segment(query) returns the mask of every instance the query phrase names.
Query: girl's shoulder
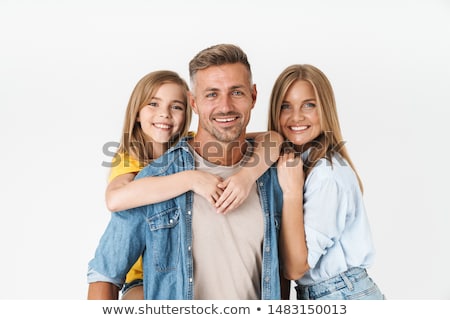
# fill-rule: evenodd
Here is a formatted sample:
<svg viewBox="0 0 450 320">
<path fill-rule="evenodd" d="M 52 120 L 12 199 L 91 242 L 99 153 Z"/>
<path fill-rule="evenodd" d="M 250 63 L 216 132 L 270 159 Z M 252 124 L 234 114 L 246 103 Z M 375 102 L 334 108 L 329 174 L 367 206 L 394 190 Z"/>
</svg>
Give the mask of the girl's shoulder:
<svg viewBox="0 0 450 320">
<path fill-rule="evenodd" d="M 116 153 L 112 160 L 111 164 L 111 168 L 110 175 L 108 180 L 111 181 L 116 177 L 123 174 L 130 173 L 137 173 L 143 168 L 143 164 L 140 163 L 140 161 L 127 153 Z"/>
</svg>

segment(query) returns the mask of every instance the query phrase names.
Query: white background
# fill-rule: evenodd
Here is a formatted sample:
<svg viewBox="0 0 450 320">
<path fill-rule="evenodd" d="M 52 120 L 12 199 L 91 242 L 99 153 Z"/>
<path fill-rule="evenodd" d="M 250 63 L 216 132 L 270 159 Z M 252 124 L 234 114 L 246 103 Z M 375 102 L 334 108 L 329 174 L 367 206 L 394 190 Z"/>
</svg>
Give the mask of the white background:
<svg viewBox="0 0 450 320">
<path fill-rule="evenodd" d="M 0 273 L 3 277 L 0 299 L 86 299 L 86 268 L 110 215 L 103 202 L 108 171 L 101 163 L 110 160 L 102 150 L 106 142 L 119 141 L 126 106 L 133 87 L 143 75 L 157 69 L 173 69 L 188 79 L 188 61 L 201 49 L 217 43 L 235 43 L 247 51 L 259 93 L 248 131 L 266 130 L 268 99 L 272 84 L 283 68 L 294 63 L 311 63 L 327 74 L 334 87 L 345 140 L 365 185 L 365 199 L 378 253 L 376 262 L 369 272 L 389 299 L 450 299 L 450 233 L 448 124 L 450 112 L 450 0 L 407 1 L 290 1 L 286 0 L 162 1 L 139 0 L 115 1 L 49 1 L 0 0 L 0 135 L 1 139 L 0 234 Z"/>
</svg>

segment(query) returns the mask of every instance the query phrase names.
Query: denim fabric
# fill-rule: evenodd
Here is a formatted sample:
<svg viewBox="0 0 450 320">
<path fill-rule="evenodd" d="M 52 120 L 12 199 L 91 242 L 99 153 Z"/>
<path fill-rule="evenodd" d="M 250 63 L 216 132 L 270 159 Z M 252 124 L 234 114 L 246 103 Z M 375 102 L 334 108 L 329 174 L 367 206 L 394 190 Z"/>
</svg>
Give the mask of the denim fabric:
<svg viewBox="0 0 450 320">
<path fill-rule="evenodd" d="M 114 213 L 96 250 L 95 257 L 90 261 L 87 278 L 89 283 L 99 281 L 109 282 L 122 287 L 127 272 L 140 255 L 143 254 L 144 294 L 146 299 L 162 299 L 166 300 L 181 299 L 193 299 L 194 290 L 192 244 L 192 214 L 193 196 L 192 192 L 187 192 L 175 198 L 159 203 Z M 264 232 L 261 286 L 261 299 L 280 299 L 280 286 L 277 241 L 279 233 L 282 205 L 282 195 L 276 174 L 276 167 L 272 166 L 257 182 L 258 190 L 264 215 Z M 179 143 L 142 170 L 136 177 L 137 179 L 148 176 L 161 176 L 194 169 L 194 158 L 187 143 L 188 138 L 183 138 Z"/>
<path fill-rule="evenodd" d="M 366 269 L 357 267 L 354 267 L 336 276 L 329 279 L 310 286 L 297 285 L 296 289 L 298 300 L 383 300 L 384 296 L 381 292 L 378 287 L 368 275 Z"/>
<path fill-rule="evenodd" d="M 143 286 L 143 280 L 141 279 L 136 279 L 132 281 L 124 284 L 121 294 L 124 295 L 128 292 L 127 291 L 135 287 L 139 286 Z"/>
</svg>

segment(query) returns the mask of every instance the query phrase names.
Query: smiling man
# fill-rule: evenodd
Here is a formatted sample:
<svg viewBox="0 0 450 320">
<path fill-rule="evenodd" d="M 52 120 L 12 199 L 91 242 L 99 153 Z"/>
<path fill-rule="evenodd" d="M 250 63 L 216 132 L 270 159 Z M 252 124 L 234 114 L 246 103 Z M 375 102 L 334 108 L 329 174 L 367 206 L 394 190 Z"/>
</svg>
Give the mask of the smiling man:
<svg viewBox="0 0 450 320">
<path fill-rule="evenodd" d="M 88 299 L 116 299 L 126 273 L 136 259 L 143 253 L 144 283 L 145 299 L 281 299 L 277 242 L 281 216 L 282 196 L 276 175 L 276 170 L 273 166 L 255 182 L 249 195 L 241 206 L 228 214 L 218 214 L 215 209 L 207 200 L 196 194 L 188 192 L 170 200 L 112 214 L 110 223 L 98 246 L 94 259 L 90 261 L 88 274 L 89 290 Z M 199 117 L 197 133 L 194 138 L 184 138 L 175 146 L 140 172 L 136 178 L 159 175 L 167 175 L 186 170 L 203 170 L 226 178 L 236 172 L 252 154 L 251 143 L 246 140 L 246 128 L 256 101 L 257 91 L 252 81 L 251 69 L 245 53 L 236 45 L 222 44 L 203 49 L 189 63 L 191 83 L 190 104 Z"/>
</svg>

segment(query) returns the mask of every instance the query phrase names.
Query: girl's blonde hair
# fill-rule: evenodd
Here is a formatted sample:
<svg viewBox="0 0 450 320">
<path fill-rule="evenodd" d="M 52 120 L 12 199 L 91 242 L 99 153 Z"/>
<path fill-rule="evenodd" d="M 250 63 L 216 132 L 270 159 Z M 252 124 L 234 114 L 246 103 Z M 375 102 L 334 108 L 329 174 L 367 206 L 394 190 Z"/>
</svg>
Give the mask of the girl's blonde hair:
<svg viewBox="0 0 450 320">
<path fill-rule="evenodd" d="M 313 87 L 317 101 L 318 111 L 322 132 L 311 144 L 311 151 L 304 165 L 306 176 L 321 158 L 325 158 L 331 162 L 331 158 L 335 152 L 339 153 L 348 163 L 356 174 L 361 191 L 363 191 L 363 184 L 351 160 L 343 139 L 338 118 L 334 94 L 331 84 L 323 72 L 311 65 L 305 64 L 299 64 L 287 67 L 278 77 L 273 87 L 270 99 L 270 104 L 268 120 L 268 130 L 273 130 L 282 133 L 279 122 L 281 109 L 286 93 L 291 85 L 298 80 L 304 80 L 309 82 Z M 296 147 L 297 151 L 303 152 Z"/>
<path fill-rule="evenodd" d="M 136 85 L 131 95 L 127 106 L 120 146 L 117 152 L 122 153 L 129 154 L 145 166 L 152 160 L 152 147 L 151 143 L 147 142 L 140 124 L 137 120 L 139 112 L 142 108 L 148 104 L 157 91 L 163 84 L 172 83 L 180 85 L 184 89 L 183 98 L 186 108 L 185 121 L 180 132 L 169 141 L 168 147 L 176 143 L 180 137 L 187 135 L 190 125 L 192 114 L 191 108 L 188 104 L 187 93 L 189 89 L 186 81 L 179 76 L 176 72 L 165 70 L 161 70 L 152 72 L 144 76 Z"/>
</svg>

